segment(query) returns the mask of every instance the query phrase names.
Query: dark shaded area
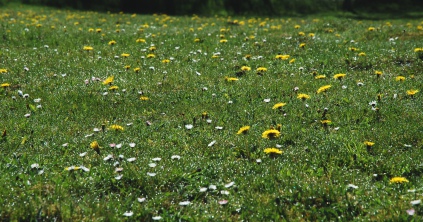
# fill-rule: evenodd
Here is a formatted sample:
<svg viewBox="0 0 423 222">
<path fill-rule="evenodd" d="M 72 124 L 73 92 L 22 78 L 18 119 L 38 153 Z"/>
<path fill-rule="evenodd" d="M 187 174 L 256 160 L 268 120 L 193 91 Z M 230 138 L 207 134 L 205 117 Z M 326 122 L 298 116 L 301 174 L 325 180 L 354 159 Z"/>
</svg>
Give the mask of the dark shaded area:
<svg viewBox="0 0 423 222">
<path fill-rule="evenodd" d="M 50 6 L 61 8 L 70 8 L 82 10 L 108 11 L 115 12 L 138 13 L 143 14 L 162 13 L 172 15 L 188 15 L 193 14 L 212 15 L 216 14 L 225 15 L 250 15 L 273 16 L 311 14 L 324 12 L 345 11 L 353 14 L 370 13 L 384 13 L 399 17 L 406 15 L 409 12 L 414 12 L 423 11 L 423 0 L 374 0 L 370 1 L 366 0 L 300 0 L 296 1 L 288 0 L 13 0 L 28 4 L 34 4 Z M 11 0 L 0 0 L 0 3 L 9 1 Z"/>
</svg>

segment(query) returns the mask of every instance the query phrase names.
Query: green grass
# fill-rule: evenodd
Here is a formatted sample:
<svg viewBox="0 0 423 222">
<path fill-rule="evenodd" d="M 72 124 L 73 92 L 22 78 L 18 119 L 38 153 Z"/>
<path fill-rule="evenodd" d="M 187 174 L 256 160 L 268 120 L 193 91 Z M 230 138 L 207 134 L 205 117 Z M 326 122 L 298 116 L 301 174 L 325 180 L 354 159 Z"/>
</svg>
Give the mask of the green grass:
<svg viewBox="0 0 423 222">
<path fill-rule="evenodd" d="M 6 69 L 0 76 L 0 83 L 11 84 L 0 89 L 0 129 L 3 133 L 0 143 L 0 185 L 0 219 L 6 221 L 64 220 L 112 221 L 121 220 L 148 221 L 159 215 L 163 221 L 282 221 L 384 220 L 399 221 L 421 220 L 423 207 L 409 203 L 422 195 L 422 160 L 423 133 L 420 91 L 413 96 L 407 95 L 407 90 L 422 90 L 422 54 L 414 50 L 422 47 L 422 21 L 401 19 L 389 20 L 358 20 L 325 16 L 294 18 L 171 17 L 164 15 L 135 15 L 56 10 L 47 8 L 12 5 L 0 9 L 0 69 Z M 280 128 L 280 136 L 273 139 L 262 138 L 263 131 Z M 268 155 L 263 150 L 276 146 L 284 152 L 280 155 Z M 113 91 L 101 82 L 114 75 L 113 86 L 120 87 Z M 392 177 L 404 177 L 410 182 L 390 183 Z M 250 126 L 248 134 L 236 135 L 241 126 Z M 101 146 L 99 154 L 89 146 L 95 140 Z M 82 166 L 90 170 L 66 170 L 70 166 Z M 331 85 L 327 92 L 316 93 L 319 87 Z M 114 124 L 124 127 L 123 132 L 109 129 Z M 274 59 L 278 54 L 290 55 L 288 60 Z M 311 97 L 303 101 L 296 97 L 301 92 Z M 280 109 L 271 109 L 279 102 L 287 103 Z M 332 78 L 339 73 L 347 74 L 340 80 Z M 241 66 L 251 67 L 250 71 L 241 72 Z M 261 73 L 255 70 L 264 66 L 268 71 Z M 371 148 L 365 146 L 365 141 L 375 142 Z M 412 217 L 405 211 L 414 208 L 415 213 Z M 396 76 L 404 76 L 406 81 L 396 81 Z M 315 75 L 326 75 L 325 79 L 315 79 Z M 229 83 L 225 77 L 239 78 Z M 190 201 L 189 206 L 180 206 L 183 201 Z M 29 98 L 18 96 L 19 89 Z M 124 212 L 133 212 L 133 216 L 125 217 Z M 322 120 L 331 120 L 328 125 L 321 124 Z M 92 46 L 93 50 L 83 50 L 84 46 Z M 108 144 L 122 144 L 119 149 Z M 145 39 L 145 43 L 137 43 L 136 39 Z M 146 96 L 150 100 L 142 101 L 140 96 Z M 114 159 L 104 160 L 110 153 Z M 121 57 L 123 53 L 131 54 L 126 58 Z M 107 44 L 115 39 L 116 45 Z M 383 72 L 379 78 L 375 71 Z M 145 197 L 141 204 L 137 199 Z M 154 44 L 156 51 L 149 50 Z M 368 105 L 375 100 L 376 106 Z M 117 167 L 124 169 L 115 173 Z M 201 193 L 200 188 L 209 188 Z"/>
</svg>

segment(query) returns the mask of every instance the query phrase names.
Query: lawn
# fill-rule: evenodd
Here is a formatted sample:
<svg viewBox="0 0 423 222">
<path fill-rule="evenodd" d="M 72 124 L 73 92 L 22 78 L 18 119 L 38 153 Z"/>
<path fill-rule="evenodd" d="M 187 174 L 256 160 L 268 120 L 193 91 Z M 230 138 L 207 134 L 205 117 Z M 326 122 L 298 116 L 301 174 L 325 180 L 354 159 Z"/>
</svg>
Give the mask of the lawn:
<svg viewBox="0 0 423 222">
<path fill-rule="evenodd" d="M 339 15 L 319 15 L 285 18 L 175 16 L 73 11 L 12 4 L 0 9 L 0 135 L 0 185 L 0 221 L 179 221 L 352 221 L 422 221 L 423 207 L 420 202 L 423 191 L 423 138 L 422 113 L 423 23 L 422 19 L 359 20 Z"/>
</svg>

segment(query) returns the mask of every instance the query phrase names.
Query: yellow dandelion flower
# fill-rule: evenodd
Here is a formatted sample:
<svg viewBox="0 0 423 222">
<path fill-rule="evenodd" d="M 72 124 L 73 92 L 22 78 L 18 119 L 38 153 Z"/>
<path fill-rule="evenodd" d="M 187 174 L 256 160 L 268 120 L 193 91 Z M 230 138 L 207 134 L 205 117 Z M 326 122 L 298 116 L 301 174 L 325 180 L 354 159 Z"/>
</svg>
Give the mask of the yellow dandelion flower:
<svg viewBox="0 0 423 222">
<path fill-rule="evenodd" d="M 298 46 L 301 48 L 305 48 L 306 44 L 307 43 L 302 43 Z"/>
<path fill-rule="evenodd" d="M 301 36 L 305 36 L 305 33 L 303 32 L 299 32 L 298 35 Z"/>
<path fill-rule="evenodd" d="M 262 133 L 262 138 L 271 139 L 272 139 L 276 138 L 280 136 L 280 131 L 273 129 L 269 129 L 271 130 L 266 130 L 266 131 Z"/>
<path fill-rule="evenodd" d="M 330 120 L 323 120 L 320 122 L 324 125 L 327 125 L 332 123 L 332 121 Z"/>
<path fill-rule="evenodd" d="M 283 151 L 276 148 L 266 148 L 265 150 L 264 148 L 264 152 L 267 154 L 273 155 L 275 154 L 279 154 L 279 155 L 283 153 Z"/>
<path fill-rule="evenodd" d="M 408 90 L 406 91 L 407 95 L 412 96 L 419 92 L 419 90 Z"/>
<path fill-rule="evenodd" d="M 83 50 L 88 51 L 92 51 L 93 49 L 93 47 L 89 46 L 85 46 L 84 45 Z"/>
<path fill-rule="evenodd" d="M 378 77 L 382 75 L 384 73 L 381 71 L 376 70 L 375 73 Z"/>
<path fill-rule="evenodd" d="M 390 183 L 408 183 L 409 181 L 404 177 L 394 177 L 390 179 Z"/>
<path fill-rule="evenodd" d="M 117 131 L 123 131 L 124 129 L 122 126 L 118 125 L 114 124 L 116 125 L 111 125 L 109 128 L 109 129 Z"/>
<path fill-rule="evenodd" d="M 104 86 L 105 85 L 113 83 L 114 79 L 114 76 L 111 76 L 107 78 L 103 81 Z"/>
<path fill-rule="evenodd" d="M 88 31 L 90 32 L 94 32 L 94 29 L 93 28 L 89 28 Z"/>
<path fill-rule="evenodd" d="M 134 72 L 138 72 L 137 73 L 141 70 L 138 66 L 137 68 L 134 68 Z"/>
<path fill-rule="evenodd" d="M 2 83 L 0 86 L 0 87 L 5 88 L 10 86 L 10 84 L 8 83 Z"/>
<path fill-rule="evenodd" d="M 360 56 L 366 56 L 366 53 L 362 52 L 361 52 L 357 55 Z"/>
<path fill-rule="evenodd" d="M 170 60 L 169 59 L 166 59 L 162 60 L 162 63 L 170 63 Z"/>
<path fill-rule="evenodd" d="M 292 59 L 288 62 L 291 64 L 295 62 L 296 60 L 297 59 Z"/>
<path fill-rule="evenodd" d="M 155 51 L 156 49 L 156 47 L 154 46 L 152 46 L 150 47 L 149 48 L 150 51 Z"/>
<path fill-rule="evenodd" d="M 316 35 L 313 33 L 309 33 L 308 36 L 310 37 L 314 37 Z"/>
<path fill-rule="evenodd" d="M 250 71 L 251 69 L 251 67 L 246 66 L 242 66 L 241 69 L 243 71 Z"/>
<path fill-rule="evenodd" d="M 267 70 L 267 68 L 263 67 L 259 67 L 259 69 L 258 67 L 256 71 L 261 72 L 266 72 Z"/>
<path fill-rule="evenodd" d="M 129 57 L 131 55 L 127 53 L 122 53 L 121 56 L 125 58 Z"/>
<path fill-rule="evenodd" d="M 245 134 L 249 131 L 250 127 L 251 126 L 244 126 L 240 128 L 237 133 L 238 135 L 243 134 Z"/>
<path fill-rule="evenodd" d="M 276 55 L 275 59 L 286 60 L 288 60 L 290 57 L 290 55 Z"/>
<path fill-rule="evenodd" d="M 226 39 L 222 39 L 221 38 L 220 43 L 227 43 L 229 41 Z"/>
<path fill-rule="evenodd" d="M 155 58 L 155 55 L 153 54 L 149 54 L 148 53 L 147 58 Z"/>
<path fill-rule="evenodd" d="M 317 91 L 317 93 L 326 92 L 330 87 L 331 89 L 331 85 L 327 85 L 320 87 Z"/>
<path fill-rule="evenodd" d="M 301 94 L 298 94 L 297 98 L 303 100 L 309 99 L 311 97 L 308 95 L 303 93 L 299 93 Z"/>
<path fill-rule="evenodd" d="M 2 69 L 4 68 L 0 69 L 0 74 L 3 73 L 7 73 L 9 71 L 6 69 Z"/>
<path fill-rule="evenodd" d="M 295 25 L 294 28 L 296 29 L 298 29 L 302 26 L 298 25 Z"/>
<path fill-rule="evenodd" d="M 423 48 L 416 48 L 415 47 L 414 52 L 418 53 L 423 52 Z"/>
<path fill-rule="evenodd" d="M 114 40 L 112 40 L 108 42 L 108 45 L 115 45 L 116 43 L 116 41 Z"/>
<path fill-rule="evenodd" d="M 149 99 L 149 97 L 143 96 L 142 97 L 141 95 L 140 100 L 144 101 L 148 101 Z"/>
<path fill-rule="evenodd" d="M 101 28 L 97 28 L 96 31 L 97 33 L 101 33 L 102 31 L 102 29 Z"/>
<path fill-rule="evenodd" d="M 136 38 L 136 43 L 144 43 L 147 41 L 145 39 L 139 38 L 137 40 Z"/>
<path fill-rule="evenodd" d="M 374 142 L 366 141 L 365 140 L 364 145 L 365 145 L 369 147 L 373 146 L 375 143 Z"/>
<path fill-rule="evenodd" d="M 352 47 L 347 48 L 349 49 L 349 50 L 354 52 L 360 50 L 358 48 Z"/>
<path fill-rule="evenodd" d="M 397 81 L 403 81 L 407 78 L 403 76 L 402 76 L 398 76 L 394 79 Z"/>
<path fill-rule="evenodd" d="M 316 78 L 314 79 L 323 79 L 327 77 L 324 75 L 318 75 L 314 77 Z"/>
<path fill-rule="evenodd" d="M 236 78 L 230 77 L 225 77 L 225 80 L 228 82 L 238 81 L 240 79 Z"/>
<path fill-rule="evenodd" d="M 196 38 L 195 40 L 194 38 L 194 42 L 201 42 L 201 39 L 200 38 Z"/>
<path fill-rule="evenodd" d="M 272 108 L 273 109 L 277 109 L 282 107 L 286 105 L 286 103 L 279 103 L 275 104 Z"/>
<path fill-rule="evenodd" d="M 252 55 L 248 54 L 243 57 L 248 60 L 251 59 Z"/>
<path fill-rule="evenodd" d="M 128 70 L 132 67 L 130 65 L 126 65 L 123 67 L 127 70 Z"/>
<path fill-rule="evenodd" d="M 110 89 L 109 90 L 113 91 L 119 89 L 119 87 L 117 86 L 112 86 L 108 88 Z"/>
<path fill-rule="evenodd" d="M 90 147 L 95 150 L 99 155 L 100 152 L 100 148 L 101 148 L 98 143 L 97 141 L 94 141 L 90 143 Z"/>
<path fill-rule="evenodd" d="M 333 78 L 336 79 L 340 80 L 341 79 L 345 77 L 347 75 L 345 74 L 335 74 Z"/>
<path fill-rule="evenodd" d="M 376 29 L 374 27 L 370 27 L 369 26 L 368 31 L 374 31 Z"/>
</svg>

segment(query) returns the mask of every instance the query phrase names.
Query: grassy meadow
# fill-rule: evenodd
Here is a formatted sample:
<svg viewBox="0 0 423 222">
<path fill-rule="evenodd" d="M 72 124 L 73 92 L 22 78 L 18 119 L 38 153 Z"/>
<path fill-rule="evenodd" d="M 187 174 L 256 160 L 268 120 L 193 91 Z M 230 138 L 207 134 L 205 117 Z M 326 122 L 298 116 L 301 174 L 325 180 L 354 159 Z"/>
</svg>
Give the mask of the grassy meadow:
<svg viewBox="0 0 423 222">
<path fill-rule="evenodd" d="M 423 55 L 423 19 L 358 20 L 340 16 L 318 15 L 291 18 L 221 17 L 150 15 L 72 11 L 17 5 L 0 8 L 0 135 L 0 221 L 7 221 L 280 221 L 422 221 L 423 167 L 422 85 Z"/>
</svg>

